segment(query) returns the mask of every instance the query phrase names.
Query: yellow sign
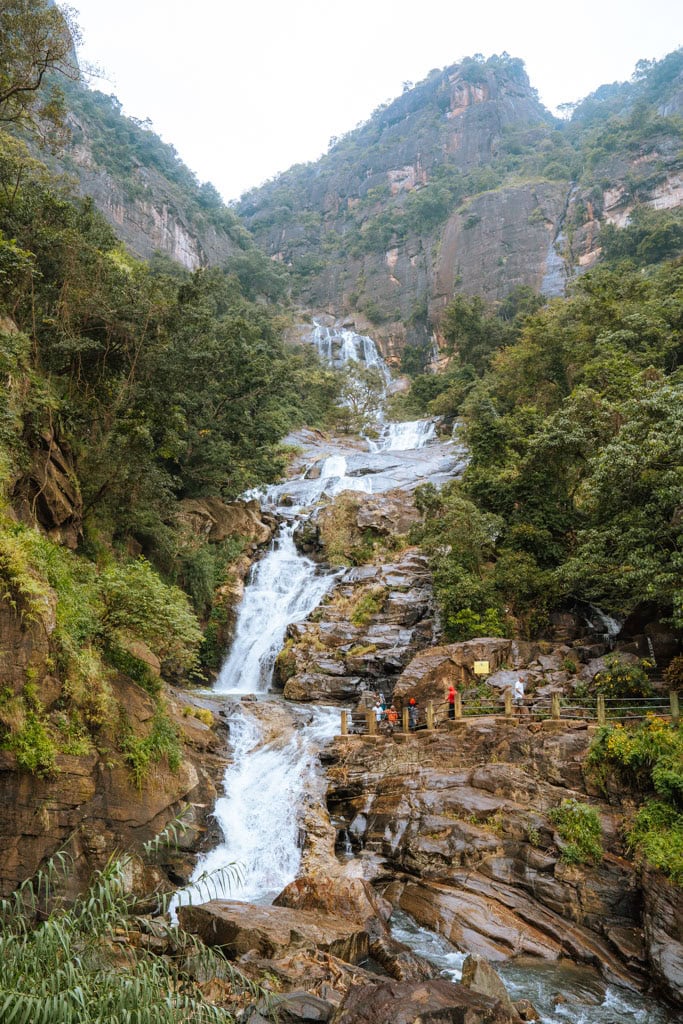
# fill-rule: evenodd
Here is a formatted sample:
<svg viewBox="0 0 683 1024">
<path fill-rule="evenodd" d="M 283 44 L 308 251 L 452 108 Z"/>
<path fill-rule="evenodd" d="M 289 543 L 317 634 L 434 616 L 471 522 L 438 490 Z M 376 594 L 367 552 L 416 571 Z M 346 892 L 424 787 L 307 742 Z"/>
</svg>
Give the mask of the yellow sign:
<svg viewBox="0 0 683 1024">
<path fill-rule="evenodd" d="M 475 675 L 488 675 L 490 671 L 490 666 L 489 661 L 475 661 L 473 666 L 473 670 Z"/>
</svg>

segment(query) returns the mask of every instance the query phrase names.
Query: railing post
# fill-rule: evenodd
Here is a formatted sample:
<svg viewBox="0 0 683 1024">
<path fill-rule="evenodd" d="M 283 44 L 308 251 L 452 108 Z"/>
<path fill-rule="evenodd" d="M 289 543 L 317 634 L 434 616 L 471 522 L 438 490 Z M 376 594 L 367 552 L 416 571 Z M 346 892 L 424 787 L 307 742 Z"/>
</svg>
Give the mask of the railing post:
<svg viewBox="0 0 683 1024">
<path fill-rule="evenodd" d="M 561 716 L 560 711 L 560 695 L 557 693 L 553 693 L 551 697 L 551 714 L 553 720 L 559 720 Z"/>
<path fill-rule="evenodd" d="M 670 691 L 669 695 L 670 699 L 671 716 L 672 724 L 678 725 L 680 712 L 679 709 L 679 695 L 677 691 Z"/>
<path fill-rule="evenodd" d="M 428 730 L 434 730 L 434 710 L 433 701 L 429 700 L 427 704 L 426 715 L 426 725 Z"/>
<path fill-rule="evenodd" d="M 409 712 L 407 707 L 403 707 L 402 712 L 402 730 L 405 734 L 409 732 Z"/>
<path fill-rule="evenodd" d="M 348 723 L 347 714 L 348 714 L 346 710 L 341 710 L 341 735 L 344 736 L 348 735 Z"/>
<path fill-rule="evenodd" d="M 603 694 L 599 694 L 597 697 L 597 721 L 599 726 L 605 726 L 606 722 L 606 717 L 605 698 Z"/>
<path fill-rule="evenodd" d="M 505 701 L 505 718 L 511 718 L 513 713 L 512 696 L 512 692 L 510 688 L 506 688 L 504 697 Z"/>
<path fill-rule="evenodd" d="M 375 735 L 377 730 L 377 723 L 374 711 L 368 710 L 366 713 L 367 730 L 369 735 Z"/>
<path fill-rule="evenodd" d="M 455 695 L 454 710 L 454 714 L 456 720 L 462 718 L 462 700 L 461 693 L 457 689 Z"/>
</svg>

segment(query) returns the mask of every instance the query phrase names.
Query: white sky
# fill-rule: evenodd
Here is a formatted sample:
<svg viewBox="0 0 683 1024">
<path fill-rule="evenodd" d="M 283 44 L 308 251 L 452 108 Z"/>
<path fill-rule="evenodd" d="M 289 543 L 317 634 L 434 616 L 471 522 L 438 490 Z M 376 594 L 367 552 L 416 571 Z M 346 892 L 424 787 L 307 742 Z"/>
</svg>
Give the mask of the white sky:
<svg viewBox="0 0 683 1024">
<path fill-rule="evenodd" d="M 683 42 L 683 6 L 679 0 L 573 0 L 561 4 L 546 0 L 392 0 L 342 0 L 336 4 L 318 0 L 115 0 L 73 0 L 85 38 L 80 56 L 102 67 L 107 77 L 92 84 L 118 96 L 127 114 L 150 121 L 203 182 L 210 179 L 228 201 L 296 163 L 317 159 L 326 149 L 330 138 L 352 129 L 380 104 L 400 94 L 405 81 L 419 82 L 433 68 L 442 68 L 478 51 L 486 57 L 505 51 L 524 60 L 531 82 L 548 108 L 582 98 L 603 83 L 628 80 L 638 59 L 661 58 Z"/>
</svg>

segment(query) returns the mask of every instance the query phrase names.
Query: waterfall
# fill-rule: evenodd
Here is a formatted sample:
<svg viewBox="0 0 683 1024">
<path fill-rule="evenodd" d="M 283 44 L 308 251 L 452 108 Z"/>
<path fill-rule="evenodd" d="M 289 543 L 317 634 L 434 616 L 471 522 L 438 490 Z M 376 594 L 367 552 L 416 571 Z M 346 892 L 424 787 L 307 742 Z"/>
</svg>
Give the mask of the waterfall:
<svg viewBox="0 0 683 1024">
<path fill-rule="evenodd" d="M 237 899 L 248 902 L 269 902 L 297 875 L 301 854 L 300 843 L 301 823 L 298 811 L 312 792 L 322 801 L 321 781 L 317 767 L 317 754 L 321 746 L 339 730 L 339 709 L 319 708 L 307 712 L 308 723 L 302 728 L 288 729 L 271 742 L 264 743 L 262 729 L 257 719 L 243 711 L 231 716 L 231 740 L 233 759 L 225 773 L 222 796 L 217 801 L 214 814 L 223 838 L 219 844 L 198 861 L 189 886 L 177 894 L 173 909 L 189 902 L 203 902 L 210 898 Z"/>
<path fill-rule="evenodd" d="M 436 436 L 434 420 L 418 420 L 405 422 L 388 424 L 385 436 L 380 443 L 379 450 L 384 451 L 404 451 L 417 450 L 423 447 Z"/>
<path fill-rule="evenodd" d="M 269 688 L 275 659 L 283 645 L 288 624 L 304 620 L 317 606 L 334 581 L 334 574 L 323 575 L 317 565 L 297 551 L 293 538 L 297 522 L 283 525 L 269 551 L 253 570 L 240 607 L 231 652 L 220 672 L 215 687 L 216 693 L 262 693 Z"/>
</svg>

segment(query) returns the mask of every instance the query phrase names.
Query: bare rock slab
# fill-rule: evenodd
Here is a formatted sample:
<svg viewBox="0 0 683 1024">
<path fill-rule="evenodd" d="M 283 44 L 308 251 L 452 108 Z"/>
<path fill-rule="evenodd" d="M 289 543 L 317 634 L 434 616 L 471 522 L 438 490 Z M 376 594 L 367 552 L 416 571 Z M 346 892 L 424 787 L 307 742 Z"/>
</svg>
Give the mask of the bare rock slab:
<svg viewBox="0 0 683 1024">
<path fill-rule="evenodd" d="M 356 964 L 367 957 L 369 941 L 367 932 L 355 922 L 350 923 L 336 916 L 322 914 L 318 911 L 297 910 L 286 907 L 264 906 L 227 900 L 214 900 L 205 904 L 180 908 L 179 916 L 183 929 L 198 935 L 208 946 L 220 946 L 229 957 L 237 957 L 254 950 L 261 958 L 278 959 L 295 950 L 318 950 L 331 954 L 348 963 Z"/>
<path fill-rule="evenodd" d="M 356 986 L 350 989 L 344 1001 L 332 1018 L 332 1024 L 435 1024 L 442 1022 L 453 1024 L 512 1024 L 520 1021 L 517 1015 L 512 1016 L 500 1001 L 474 992 L 462 986 L 440 979 L 418 983 L 383 982 L 376 984 Z"/>
</svg>

